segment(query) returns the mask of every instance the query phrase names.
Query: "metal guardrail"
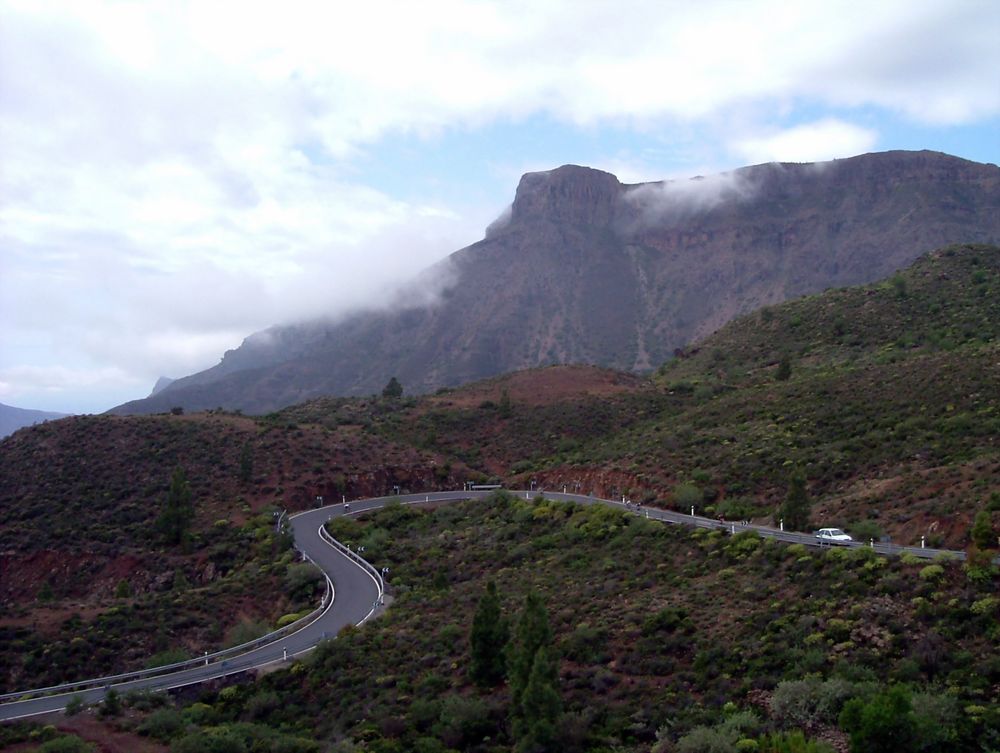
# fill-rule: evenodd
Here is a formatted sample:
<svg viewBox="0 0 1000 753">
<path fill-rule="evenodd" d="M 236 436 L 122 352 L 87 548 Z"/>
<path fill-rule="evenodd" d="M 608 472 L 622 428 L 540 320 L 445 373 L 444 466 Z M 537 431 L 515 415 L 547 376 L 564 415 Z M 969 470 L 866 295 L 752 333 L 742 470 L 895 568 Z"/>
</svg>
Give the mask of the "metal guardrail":
<svg viewBox="0 0 1000 753">
<path fill-rule="evenodd" d="M 902 546 L 889 543 L 851 541 L 835 545 L 817 540 L 813 535 L 715 519 L 581 494 L 547 491 L 548 498 L 587 505 L 604 504 L 656 521 L 704 529 L 719 530 L 732 535 L 749 531 L 786 543 L 799 543 L 815 548 L 825 549 L 834 546 L 849 548 L 868 548 L 887 556 L 908 553 L 925 559 L 948 558 L 960 561 L 967 559 L 964 551 Z M 332 601 L 334 588 L 329 576 L 323 573 L 328 585 L 321 606 L 293 623 L 252 641 L 199 657 L 158 667 L 46 687 L 0 694 L 0 701 L 21 700 L 63 692 L 79 691 L 165 675 L 184 669 L 239 657 L 277 641 L 306 627 L 321 616 Z M 349 557 L 370 575 L 377 586 L 379 599 L 359 624 L 368 620 L 384 597 L 385 586 L 382 574 L 370 563 L 354 551 L 335 539 L 325 530 L 325 523 L 319 527 L 319 535 L 323 540 Z M 472 491 L 403 495 L 372 500 L 384 503 L 390 499 L 397 499 L 403 504 L 411 505 L 483 497 L 485 489 Z M 526 499 L 546 495 L 546 490 L 509 491 L 517 495 L 524 494 Z M 370 511 L 378 507 L 365 507 L 346 513 L 352 515 Z M 1000 556 L 993 560 L 1000 565 Z M 432 499 L 440 494 L 448 495 Z"/>
<path fill-rule="evenodd" d="M 198 666 L 203 666 L 243 655 L 278 641 L 306 627 L 322 615 L 331 601 L 334 593 L 333 584 L 324 572 L 327 587 L 320 605 L 308 614 L 289 624 L 250 641 L 198 657 L 160 666 L 113 675 L 88 679 L 41 688 L 11 692 L 0 694 L 0 702 L 12 700 L 25 700 L 35 697 L 80 691 L 137 680 L 151 678 Z"/>
<path fill-rule="evenodd" d="M 542 490 L 524 491 L 525 498 L 539 495 L 554 499 L 585 504 L 604 504 L 657 521 L 704 529 L 719 530 L 733 535 L 751 530 L 762 536 L 787 543 L 800 543 L 810 547 L 823 549 L 834 548 L 869 548 L 877 553 L 887 556 L 909 554 L 926 559 L 950 559 L 963 562 L 967 557 L 964 551 L 900 545 L 890 543 L 853 541 L 834 544 L 818 540 L 813 534 L 782 530 L 770 527 L 721 520 L 627 502 L 596 497 L 588 495 Z M 993 562 L 1000 565 L 1000 555 Z"/>
<path fill-rule="evenodd" d="M 326 531 L 325 523 L 319 527 L 319 535 L 326 542 L 343 553 L 357 563 L 375 581 L 378 591 L 378 597 L 372 609 L 361 622 L 360 624 L 367 620 L 374 611 L 377 606 L 382 603 L 385 591 L 384 582 L 382 575 L 373 565 L 363 558 L 349 547 L 343 544 L 331 536 L 327 530 Z"/>
</svg>

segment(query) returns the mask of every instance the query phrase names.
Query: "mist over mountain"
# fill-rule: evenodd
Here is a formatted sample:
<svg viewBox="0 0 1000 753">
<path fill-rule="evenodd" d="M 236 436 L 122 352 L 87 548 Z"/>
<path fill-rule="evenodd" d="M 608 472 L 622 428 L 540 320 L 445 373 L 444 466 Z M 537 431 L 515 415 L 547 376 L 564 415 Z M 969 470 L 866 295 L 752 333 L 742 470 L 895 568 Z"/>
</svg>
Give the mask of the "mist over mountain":
<svg viewBox="0 0 1000 753">
<path fill-rule="evenodd" d="M 484 239 L 456 252 L 415 280 L 411 303 L 404 297 L 396 309 L 360 312 L 335 322 L 317 321 L 256 332 L 212 368 L 178 380 L 148 398 L 118 406 L 113 413 L 153 413 L 179 406 L 192 410 L 222 407 L 260 414 L 322 395 L 362 395 L 378 391 L 396 375 L 409 393 L 424 392 L 514 370 L 557 363 L 588 363 L 636 372 L 656 368 L 680 348 L 745 312 L 812 292 L 882 279 L 928 250 L 952 243 L 1000 242 L 1000 168 L 938 153 L 895 151 L 815 164 L 766 164 L 693 180 L 626 185 L 609 173 L 571 165 L 523 176 L 509 211 L 490 226 Z M 430 305 L 420 291 L 446 276 L 451 281 Z"/>
</svg>

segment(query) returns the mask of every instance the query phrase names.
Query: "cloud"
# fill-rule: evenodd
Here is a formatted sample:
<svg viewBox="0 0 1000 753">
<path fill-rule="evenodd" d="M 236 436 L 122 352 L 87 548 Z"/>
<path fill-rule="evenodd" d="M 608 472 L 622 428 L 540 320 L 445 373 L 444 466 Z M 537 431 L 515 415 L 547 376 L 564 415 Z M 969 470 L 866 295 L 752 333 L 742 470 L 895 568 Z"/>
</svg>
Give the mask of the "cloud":
<svg viewBox="0 0 1000 753">
<path fill-rule="evenodd" d="M 731 150 L 750 163 L 779 162 L 816 162 L 851 156 L 870 151 L 878 141 L 878 134 L 874 130 L 860 127 L 837 119 L 830 118 L 763 135 L 738 139 L 729 146 Z"/>
<path fill-rule="evenodd" d="M 389 293 L 415 272 L 476 238 L 513 192 L 513 181 L 491 206 L 442 201 L 392 184 L 394 165 L 380 161 L 386 147 L 402 137 L 432 150 L 451 134 L 540 119 L 583 133 L 611 128 L 631 136 L 669 141 L 681 132 L 699 164 L 719 161 L 717 144 L 750 160 L 824 158 L 867 149 L 876 131 L 850 125 L 851 114 L 827 109 L 882 109 L 912 122 L 938 125 L 975 122 L 1000 115 L 1000 15 L 992 3 L 969 0 L 888 0 L 859 8 L 853 0 L 791 5 L 778 0 L 717 4 L 631 0 L 622 6 L 595 0 L 319 4 L 297 0 L 280 3 L 0 0 L 0 197 L 0 370 L 63 359 L 65 367 L 87 371 L 98 359 L 140 381 L 208 366 L 248 333 L 270 325 L 400 298 Z M 703 184 L 663 190 L 677 206 L 703 207 L 732 193 L 733 186 Z M 657 177 L 662 159 L 612 154 L 604 167 L 622 167 L 626 180 Z M 515 143 L 496 145 L 504 163 L 521 164 L 541 158 Z M 446 177 L 449 164 L 469 157 L 443 148 L 432 160 Z M 375 164 L 384 178 L 377 183 L 365 170 Z"/>
<path fill-rule="evenodd" d="M 624 199 L 638 209 L 638 222 L 662 224 L 679 221 L 695 214 L 707 212 L 724 203 L 744 201 L 752 197 L 755 188 L 744 174 L 730 172 L 685 180 L 667 181 L 643 184 L 629 190 Z"/>
</svg>

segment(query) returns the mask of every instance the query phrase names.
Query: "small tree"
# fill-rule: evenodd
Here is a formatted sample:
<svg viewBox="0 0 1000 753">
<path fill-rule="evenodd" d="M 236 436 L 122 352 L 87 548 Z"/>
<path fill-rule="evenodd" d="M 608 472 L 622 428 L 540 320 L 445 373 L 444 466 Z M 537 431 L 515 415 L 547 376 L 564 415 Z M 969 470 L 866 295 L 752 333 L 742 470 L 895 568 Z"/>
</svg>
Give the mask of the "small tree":
<svg viewBox="0 0 1000 753">
<path fill-rule="evenodd" d="M 110 716 L 118 716 L 122 713 L 121 700 L 119 694 L 114 688 L 110 688 L 107 692 L 100 707 L 99 713 L 101 717 Z"/>
<path fill-rule="evenodd" d="M 504 653 L 509 639 L 509 625 L 502 615 L 495 583 L 491 581 L 487 583 L 486 590 L 480 601 L 474 616 L 470 635 L 471 653 L 470 676 L 472 680 L 482 687 L 492 687 L 504 678 L 506 666 Z"/>
<path fill-rule="evenodd" d="M 555 749 L 555 724 L 561 711 L 561 700 L 559 695 L 557 670 L 551 651 L 553 637 L 546 610 L 540 596 L 533 591 L 528 594 L 515 631 L 515 637 L 508 659 L 508 667 L 511 690 L 511 717 L 514 734 L 518 741 L 517 750 L 524 753 L 538 753 Z"/>
<path fill-rule="evenodd" d="M 996 546 L 997 540 L 993 528 L 990 514 L 985 510 L 980 510 L 975 516 L 973 523 L 970 530 L 970 536 L 973 543 L 980 549 L 988 549 Z"/>
<path fill-rule="evenodd" d="M 809 529 L 810 524 L 810 508 L 811 504 L 806 487 L 806 479 L 802 471 L 794 471 L 790 478 L 787 495 L 779 514 L 784 521 L 784 526 L 789 529 L 801 531 Z"/>
<path fill-rule="evenodd" d="M 522 695 L 528 683 L 535 656 L 539 649 L 552 644 L 552 633 L 548 621 L 547 612 L 540 596 L 534 591 L 530 591 L 527 596 L 516 626 L 514 639 L 508 658 L 508 671 L 511 688 L 512 703 L 515 708 L 520 705 Z"/>
<path fill-rule="evenodd" d="M 856 698 L 846 703 L 839 717 L 840 727 L 850 735 L 851 753 L 902 753 L 917 749 L 916 722 L 912 710 L 910 693 L 902 685 L 895 685 L 866 701 Z"/>
<path fill-rule="evenodd" d="M 502 390 L 498 406 L 498 412 L 500 417 L 507 418 L 512 415 L 512 405 L 510 396 L 508 391 L 506 388 Z"/>
<path fill-rule="evenodd" d="M 240 462 L 239 477 L 241 481 L 246 482 L 251 481 L 253 474 L 253 450 L 252 445 L 248 440 L 244 445 L 241 451 Z"/>
<path fill-rule="evenodd" d="M 704 501 L 704 495 L 701 489 L 693 483 L 684 481 L 678 484 L 673 488 L 674 501 L 683 511 L 692 506 L 699 505 Z"/>
<path fill-rule="evenodd" d="M 515 719 L 515 734 L 518 739 L 517 751 L 525 753 L 556 750 L 557 737 L 555 726 L 562 709 L 560 696 L 558 690 L 558 678 L 555 664 L 550 657 L 549 647 L 542 646 L 535 654 L 530 675 L 522 696 L 519 715 Z"/>
<path fill-rule="evenodd" d="M 786 355 L 779 362 L 776 373 L 776 379 L 780 381 L 786 381 L 790 378 L 792 370 L 790 360 Z"/>
<path fill-rule="evenodd" d="M 156 523 L 156 528 L 168 545 L 176 546 L 185 540 L 194 512 L 190 489 L 183 469 L 178 467 L 174 472 L 163 510 Z"/>
<path fill-rule="evenodd" d="M 382 391 L 382 395 L 384 398 L 397 399 L 403 395 L 403 388 L 401 384 L 394 375 L 389 381 Z"/>
</svg>

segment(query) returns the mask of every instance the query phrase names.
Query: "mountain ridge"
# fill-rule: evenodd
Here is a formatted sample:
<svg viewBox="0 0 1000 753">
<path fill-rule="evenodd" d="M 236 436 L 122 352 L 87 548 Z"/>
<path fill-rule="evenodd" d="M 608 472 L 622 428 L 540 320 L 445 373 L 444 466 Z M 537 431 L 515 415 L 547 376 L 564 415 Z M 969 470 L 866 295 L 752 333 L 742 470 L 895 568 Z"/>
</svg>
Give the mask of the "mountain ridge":
<svg viewBox="0 0 1000 753">
<path fill-rule="evenodd" d="M 22 428 L 30 426 L 47 421 L 63 418 L 72 414 L 14 407 L 0 403 L 0 438 L 5 437 Z"/>
<path fill-rule="evenodd" d="M 319 396 L 373 394 L 395 375 L 409 392 L 427 392 L 521 368 L 576 362 L 640 372 L 656 369 L 677 349 L 713 331 L 736 316 L 798 295 L 881 279 L 931 249 L 955 242 L 1000 242 L 1000 168 L 932 152 L 885 152 L 816 164 L 771 163 L 692 180 L 627 185 L 602 170 L 571 165 L 523 176 L 506 219 L 493 223 L 485 237 L 440 262 L 429 276 L 449 274 L 454 280 L 433 305 L 390 311 L 360 311 L 334 323 L 317 322 L 273 328 L 251 336 L 213 368 L 177 380 L 156 396 L 115 407 L 111 413 L 158 413 L 176 406 L 194 410 L 221 407 L 260 414 Z"/>
</svg>

